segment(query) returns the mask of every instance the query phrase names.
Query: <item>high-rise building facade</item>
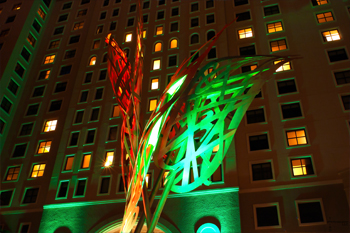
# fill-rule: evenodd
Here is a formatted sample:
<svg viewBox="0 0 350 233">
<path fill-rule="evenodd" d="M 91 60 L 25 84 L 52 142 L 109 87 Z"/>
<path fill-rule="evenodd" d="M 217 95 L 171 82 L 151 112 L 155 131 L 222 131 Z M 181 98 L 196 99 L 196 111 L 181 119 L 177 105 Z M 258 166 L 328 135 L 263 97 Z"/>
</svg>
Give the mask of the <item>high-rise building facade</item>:
<svg viewBox="0 0 350 233">
<path fill-rule="evenodd" d="M 155 232 L 200 232 L 204 224 L 214 224 L 222 232 L 349 232 L 349 158 L 350 64 L 349 59 L 350 17 L 348 0 L 215 0 L 143 0 L 141 4 L 144 26 L 144 57 L 141 116 L 145 124 L 171 77 L 182 62 L 236 17 L 236 22 L 226 29 L 207 57 L 206 62 L 223 57 L 243 55 L 274 55 L 278 56 L 297 55 L 301 57 L 280 67 L 255 98 L 242 121 L 223 163 L 211 178 L 212 183 L 189 193 L 170 194 Z M 104 40 L 108 33 L 112 34 L 131 60 L 134 56 L 136 41 L 135 31 L 139 9 L 135 0 L 0 0 L 0 81 L 1 229 L 10 232 L 116 232 L 120 226 L 124 212 L 125 198 L 120 161 L 120 130 L 122 119 L 107 74 L 107 46 Z M 151 190 L 160 171 L 152 163 L 147 178 L 147 185 Z M 258 63 L 240 68 L 239 72 L 248 72 L 258 67 Z"/>
</svg>

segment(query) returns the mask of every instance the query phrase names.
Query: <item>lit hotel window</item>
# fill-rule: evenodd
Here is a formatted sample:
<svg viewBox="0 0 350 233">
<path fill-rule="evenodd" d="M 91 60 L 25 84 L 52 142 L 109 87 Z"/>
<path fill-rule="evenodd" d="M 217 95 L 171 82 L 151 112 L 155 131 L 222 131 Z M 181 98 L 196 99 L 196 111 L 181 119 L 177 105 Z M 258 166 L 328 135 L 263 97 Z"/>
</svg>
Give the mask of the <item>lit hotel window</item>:
<svg viewBox="0 0 350 233">
<path fill-rule="evenodd" d="M 69 171 L 72 170 L 74 160 L 74 156 L 70 156 L 66 158 L 66 162 L 64 168 L 65 171 Z"/>
<path fill-rule="evenodd" d="M 19 10 L 20 10 L 21 6 L 21 3 L 17 4 L 14 5 L 12 10 L 14 11 Z"/>
<path fill-rule="evenodd" d="M 44 20 L 45 20 L 46 15 L 44 11 L 39 7 L 38 12 L 37 12 L 40 17 Z"/>
<path fill-rule="evenodd" d="M 54 62 L 55 56 L 56 55 L 48 55 L 50 56 L 46 56 L 44 62 L 44 64 L 49 64 Z"/>
<path fill-rule="evenodd" d="M 272 41 L 270 42 L 271 52 L 274 52 L 282 50 L 286 50 L 287 49 L 286 40 L 284 39 L 280 39 L 282 40 Z"/>
<path fill-rule="evenodd" d="M 36 177 L 40 177 L 43 176 L 46 164 L 36 164 L 35 166 L 34 164 L 31 175 L 32 178 Z"/>
<path fill-rule="evenodd" d="M 177 48 L 178 47 L 178 43 L 177 39 L 172 39 L 170 42 L 170 48 L 172 49 L 173 48 Z"/>
<path fill-rule="evenodd" d="M 238 30 L 239 38 L 240 39 L 249 38 L 253 36 L 252 28 L 246 28 L 244 29 Z"/>
<path fill-rule="evenodd" d="M 50 151 L 50 149 L 52 141 L 42 141 L 44 142 L 40 142 L 39 147 L 37 153 L 40 154 L 45 153 L 49 153 Z"/>
<path fill-rule="evenodd" d="M 105 161 L 104 166 L 107 167 L 111 166 L 113 163 L 114 156 L 114 152 L 112 151 L 113 152 L 108 152 L 106 153 L 106 157 Z"/>
<path fill-rule="evenodd" d="M 316 15 L 318 22 L 318 23 L 322 23 L 332 21 L 334 20 L 332 13 L 333 12 L 328 11 L 330 12 L 321 13 Z"/>
<path fill-rule="evenodd" d="M 9 168 L 6 176 L 6 181 L 17 180 L 19 175 L 20 170 L 20 166 L 15 166 L 17 167 L 13 167 Z"/>
<path fill-rule="evenodd" d="M 55 131 L 57 124 L 57 120 L 49 120 L 51 121 L 46 121 L 44 129 L 44 133 L 45 132 Z"/>
<path fill-rule="evenodd" d="M 145 29 L 143 32 L 143 38 L 146 38 L 147 32 Z"/>
<path fill-rule="evenodd" d="M 149 109 L 147 110 L 151 111 L 154 111 L 156 109 L 157 103 L 157 99 L 150 99 L 149 102 Z"/>
<path fill-rule="evenodd" d="M 163 43 L 160 42 L 156 43 L 154 48 L 154 52 L 158 52 L 162 50 L 162 44 Z"/>
<path fill-rule="evenodd" d="M 89 62 L 89 66 L 92 66 L 96 64 L 96 56 L 94 56 L 90 58 Z"/>
<path fill-rule="evenodd" d="M 287 134 L 288 146 L 295 146 L 308 144 L 305 132 L 305 129 L 298 129 L 300 130 L 295 130 L 287 131 L 286 134 Z"/>
<path fill-rule="evenodd" d="M 267 24 L 268 33 L 278 32 L 279 31 L 283 31 L 283 29 L 282 22 L 277 22 L 273 23 Z"/>
<path fill-rule="evenodd" d="M 287 62 L 285 63 L 277 69 L 276 68 L 276 72 L 279 72 L 289 70 L 291 69 L 291 65 L 290 62 Z M 280 62 L 281 61 L 274 61 L 274 64 L 276 64 Z"/>
<path fill-rule="evenodd" d="M 163 33 L 163 26 L 160 26 L 156 27 L 156 35 L 162 35 Z"/>
<path fill-rule="evenodd" d="M 158 89 L 159 85 L 159 79 L 157 78 L 155 78 L 151 80 L 151 90 L 155 90 Z"/>
<path fill-rule="evenodd" d="M 112 117 L 119 117 L 120 115 L 120 109 L 118 105 L 114 105 L 113 108 L 112 113 Z"/>
<path fill-rule="evenodd" d="M 89 168 L 90 164 L 91 154 L 84 154 L 81 166 L 82 169 Z"/>
<path fill-rule="evenodd" d="M 82 29 L 84 25 L 84 24 L 83 20 L 82 22 L 75 23 L 73 29 L 74 30 Z"/>
<path fill-rule="evenodd" d="M 328 2 L 328 0 L 312 0 L 313 7 L 314 6 L 321 5 L 329 3 Z"/>
<path fill-rule="evenodd" d="M 326 41 L 333 41 L 340 40 L 340 38 L 339 31 L 337 30 L 329 30 L 331 31 L 326 31 L 322 32 L 322 34 L 325 42 Z"/>
<path fill-rule="evenodd" d="M 125 42 L 129 42 L 132 41 L 132 33 L 127 33 L 129 34 L 126 34 L 125 38 Z"/>
<path fill-rule="evenodd" d="M 313 166 L 312 165 L 311 158 L 300 158 L 296 159 L 292 159 L 291 161 L 293 174 L 294 178 L 296 176 L 303 176 L 310 175 L 314 174 Z"/>
<path fill-rule="evenodd" d="M 159 70 L 160 68 L 160 59 L 157 59 L 153 61 L 153 70 Z"/>
</svg>

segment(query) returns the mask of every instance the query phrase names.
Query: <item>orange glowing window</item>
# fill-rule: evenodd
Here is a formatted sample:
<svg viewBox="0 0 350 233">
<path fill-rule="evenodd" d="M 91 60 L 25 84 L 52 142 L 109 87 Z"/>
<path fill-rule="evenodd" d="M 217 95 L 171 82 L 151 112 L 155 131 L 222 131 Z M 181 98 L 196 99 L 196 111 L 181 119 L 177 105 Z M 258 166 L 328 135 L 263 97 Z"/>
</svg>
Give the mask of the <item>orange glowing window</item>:
<svg viewBox="0 0 350 233">
<path fill-rule="evenodd" d="M 66 163 L 64 169 L 66 171 L 72 170 L 74 160 L 74 156 L 69 156 L 68 158 L 67 156 Z"/>
<path fill-rule="evenodd" d="M 213 153 L 216 153 L 219 149 L 219 145 L 216 145 L 213 149 Z"/>
<path fill-rule="evenodd" d="M 160 26 L 156 27 L 156 35 L 162 35 L 163 33 L 163 26 Z"/>
<path fill-rule="evenodd" d="M 90 58 L 89 62 L 89 66 L 92 66 L 96 64 L 96 56 L 94 56 Z"/>
<path fill-rule="evenodd" d="M 267 24 L 267 27 L 268 33 L 272 33 L 276 32 L 283 31 L 283 29 L 282 22 L 274 22 L 276 23 L 271 23 Z"/>
<path fill-rule="evenodd" d="M 298 130 L 294 130 L 288 131 L 286 132 L 287 136 L 288 146 L 295 146 L 304 145 L 308 144 L 305 132 L 305 129 L 300 129 Z"/>
<path fill-rule="evenodd" d="M 156 109 L 157 103 L 157 99 L 152 99 L 150 100 L 149 101 L 149 111 L 154 111 Z"/>
<path fill-rule="evenodd" d="M 316 15 L 318 22 L 319 23 L 323 23 L 331 21 L 335 20 L 334 19 L 334 18 L 332 14 L 332 12 L 324 12 L 326 13 L 321 13 Z"/>
<path fill-rule="evenodd" d="M 55 131 L 57 124 L 57 120 L 49 120 L 51 121 L 46 121 L 44 129 L 44 133 L 45 132 Z"/>
<path fill-rule="evenodd" d="M 48 55 L 50 56 L 46 56 L 44 62 L 44 64 L 49 64 L 54 62 L 55 56 L 56 55 Z"/>
<path fill-rule="evenodd" d="M 37 12 L 40 17 L 44 20 L 45 20 L 46 14 L 40 7 Z"/>
<path fill-rule="evenodd" d="M 282 40 L 272 41 L 270 42 L 271 52 L 274 52 L 287 49 L 286 40 L 284 39 L 280 39 Z"/>
<path fill-rule="evenodd" d="M 49 153 L 50 151 L 50 149 L 52 141 L 42 141 L 44 142 L 40 142 L 39 147 L 37 153 L 40 154 L 45 153 Z"/>
<path fill-rule="evenodd" d="M 35 166 L 34 164 L 31 175 L 32 178 L 39 177 L 43 176 L 46 164 L 36 164 Z"/>
<path fill-rule="evenodd" d="M 291 65 L 290 62 L 287 62 L 285 63 L 277 69 L 276 68 L 276 72 L 280 72 L 284 71 L 289 70 L 291 69 Z M 274 61 L 274 64 L 276 64 L 280 62 L 281 61 Z"/>
<path fill-rule="evenodd" d="M 17 3 L 19 4 L 15 4 L 12 9 L 14 11 L 20 10 L 21 7 L 21 3 Z"/>
<path fill-rule="evenodd" d="M 159 70 L 160 68 L 160 59 L 157 59 L 153 61 L 153 70 Z"/>
<path fill-rule="evenodd" d="M 112 151 L 113 152 L 108 152 L 106 153 L 106 157 L 105 161 L 104 166 L 107 167 L 111 166 L 113 164 L 114 156 L 114 152 Z"/>
<path fill-rule="evenodd" d="M 321 5 L 329 3 L 328 2 L 328 0 L 316 0 L 316 5 Z M 314 5 L 315 5 L 315 4 L 314 3 Z"/>
<path fill-rule="evenodd" d="M 335 30 L 326 31 L 322 32 L 322 34 L 325 42 L 326 41 L 333 41 L 340 40 L 340 38 L 339 31 L 335 29 Z"/>
<path fill-rule="evenodd" d="M 311 158 L 300 158 L 296 159 L 291 159 L 293 176 L 303 176 L 310 175 L 314 174 Z"/>
<path fill-rule="evenodd" d="M 132 40 L 132 33 L 127 33 L 129 34 L 126 34 L 125 38 L 125 42 L 131 42 Z"/>
<path fill-rule="evenodd" d="M 172 49 L 173 48 L 177 48 L 178 46 L 178 40 L 176 39 L 172 39 L 170 42 L 170 48 Z"/>
<path fill-rule="evenodd" d="M 160 42 L 156 43 L 154 48 L 154 52 L 158 52 L 162 50 L 162 44 L 163 43 Z"/>
<path fill-rule="evenodd" d="M 143 32 L 143 38 L 146 38 L 147 32 L 145 29 Z"/>
<path fill-rule="evenodd" d="M 151 90 L 155 90 L 158 89 L 159 85 L 159 79 L 157 78 L 155 78 L 151 80 Z"/>
<path fill-rule="evenodd" d="M 91 156 L 91 154 L 84 154 L 81 166 L 82 169 L 89 168 L 90 164 Z"/>
<path fill-rule="evenodd" d="M 112 117 L 119 117 L 120 115 L 120 109 L 118 105 L 115 105 L 113 106 Z"/>
<path fill-rule="evenodd" d="M 246 28 L 244 29 L 238 30 L 239 39 L 241 39 L 253 37 L 253 33 L 252 28 Z"/>
<path fill-rule="evenodd" d="M 82 22 L 75 23 L 73 29 L 74 30 L 82 29 L 84 25 L 84 24 L 83 20 Z"/>
<path fill-rule="evenodd" d="M 15 180 L 17 180 L 19 175 L 20 170 L 20 166 L 15 166 L 17 167 L 12 167 L 8 169 L 8 171 L 6 175 L 6 181 Z"/>
</svg>

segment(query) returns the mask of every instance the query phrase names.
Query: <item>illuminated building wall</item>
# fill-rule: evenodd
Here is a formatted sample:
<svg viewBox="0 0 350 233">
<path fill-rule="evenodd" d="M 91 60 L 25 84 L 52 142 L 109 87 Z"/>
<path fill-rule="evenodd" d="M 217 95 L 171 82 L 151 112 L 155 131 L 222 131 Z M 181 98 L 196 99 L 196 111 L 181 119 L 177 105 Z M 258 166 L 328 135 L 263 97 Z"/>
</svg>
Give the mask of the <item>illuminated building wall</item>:
<svg viewBox="0 0 350 233">
<path fill-rule="evenodd" d="M 180 62 L 196 50 L 215 32 L 239 15 L 238 21 L 224 32 L 209 60 L 219 57 L 258 54 L 299 55 L 303 58 L 286 65 L 266 84 L 249 109 L 239 128 L 221 169 L 216 172 L 211 185 L 183 195 L 171 194 L 166 204 L 158 226 L 164 232 L 193 232 L 205 223 L 214 223 L 223 232 L 257 232 L 261 230 L 300 232 L 310 231 L 319 232 L 328 230 L 346 232 L 349 226 L 348 183 L 349 171 L 349 54 L 348 47 L 350 2 L 333 0 L 323 1 L 293 0 L 283 2 L 275 0 L 264 1 L 246 0 L 224 1 L 152 1 L 142 1 L 145 33 L 145 51 L 142 116 L 146 120 L 150 115 L 153 102 L 157 100 Z M 119 158 L 119 133 L 121 122 L 119 112 L 114 109 L 116 102 L 106 72 L 107 65 L 104 55 L 108 52 L 103 38 L 111 31 L 123 48 L 129 49 L 129 57 L 134 55 L 136 15 L 135 0 L 96 0 L 18 1 L 2 0 L 0 4 L 0 53 L 1 59 L 0 106 L 1 200 L 1 227 L 12 232 L 26 229 L 30 232 L 53 232 L 57 229 L 68 232 L 89 232 L 117 228 L 124 210 L 124 199 Z M 150 186 L 159 171 L 151 164 Z M 107 168 L 103 167 L 107 156 L 113 156 L 112 165 Z M 244 67 L 243 72 L 255 67 Z M 13 6 L 21 3 L 20 10 Z"/>
</svg>

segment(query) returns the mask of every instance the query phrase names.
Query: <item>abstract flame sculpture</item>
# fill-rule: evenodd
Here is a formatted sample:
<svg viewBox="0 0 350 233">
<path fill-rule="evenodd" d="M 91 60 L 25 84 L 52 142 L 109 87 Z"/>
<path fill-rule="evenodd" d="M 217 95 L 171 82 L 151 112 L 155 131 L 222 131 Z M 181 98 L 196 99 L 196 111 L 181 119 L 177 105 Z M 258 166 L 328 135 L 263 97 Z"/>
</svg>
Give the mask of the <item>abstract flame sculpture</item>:
<svg viewBox="0 0 350 233">
<path fill-rule="evenodd" d="M 148 121 L 141 135 L 140 114 L 142 70 L 143 59 L 141 9 L 137 29 L 137 38 L 135 62 L 133 69 L 124 52 L 113 38 L 109 36 L 105 39 L 109 46 L 109 52 L 108 73 L 121 111 L 123 115 L 121 153 L 122 173 L 127 172 L 128 176 L 123 179 L 126 192 L 126 205 L 121 232 L 130 232 L 134 226 L 139 216 L 139 209 L 137 205 L 142 194 L 144 210 L 135 232 L 139 232 L 145 220 L 147 224 L 148 232 L 152 232 L 157 224 L 166 199 L 170 191 L 178 193 L 188 192 L 204 184 L 210 185 L 209 179 L 221 164 L 228 150 L 234 135 L 247 109 L 266 81 L 271 78 L 276 69 L 293 59 L 292 57 L 262 56 L 239 56 L 222 58 L 212 61 L 200 68 L 208 53 L 222 33 L 232 22 L 224 27 L 220 32 L 197 51 L 204 50 L 198 58 L 194 59 L 196 54 L 184 61 L 173 76 L 170 83 L 165 89 L 155 110 Z M 152 158 L 155 164 L 162 170 L 149 198 L 145 180 Z M 153 214 L 149 211 L 163 178 L 166 173 L 164 190 Z M 255 62 L 260 62 L 259 68 L 245 73 L 238 73 L 237 69 Z M 278 59 L 277 65 L 272 63 Z M 199 171 L 197 164 L 201 164 Z"/>
</svg>

